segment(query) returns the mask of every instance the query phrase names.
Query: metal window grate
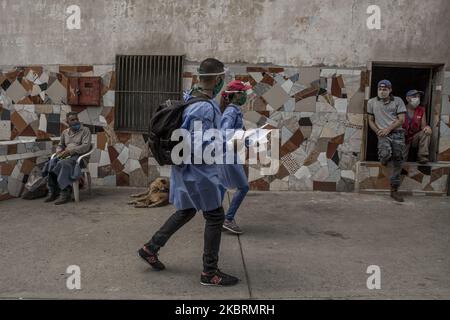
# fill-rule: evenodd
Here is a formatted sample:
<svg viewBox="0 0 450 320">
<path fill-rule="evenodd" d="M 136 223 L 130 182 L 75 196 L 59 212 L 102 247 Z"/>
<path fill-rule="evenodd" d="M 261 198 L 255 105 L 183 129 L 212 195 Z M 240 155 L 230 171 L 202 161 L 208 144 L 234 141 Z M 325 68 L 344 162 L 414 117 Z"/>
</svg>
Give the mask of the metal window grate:
<svg viewBox="0 0 450 320">
<path fill-rule="evenodd" d="M 169 99 L 178 100 L 182 98 L 182 76 L 184 60 L 184 56 L 133 55 L 116 55 L 116 75 L 117 79 L 115 95 L 115 130 L 130 132 L 147 132 L 149 121 L 155 110 L 160 104 Z"/>
</svg>

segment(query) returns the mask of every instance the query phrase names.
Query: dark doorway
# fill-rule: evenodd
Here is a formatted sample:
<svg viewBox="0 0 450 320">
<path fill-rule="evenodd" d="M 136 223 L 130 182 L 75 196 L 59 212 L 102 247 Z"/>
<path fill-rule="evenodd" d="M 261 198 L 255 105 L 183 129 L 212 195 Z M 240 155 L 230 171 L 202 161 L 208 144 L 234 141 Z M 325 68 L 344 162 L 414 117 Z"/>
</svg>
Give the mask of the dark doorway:
<svg viewBox="0 0 450 320">
<path fill-rule="evenodd" d="M 422 68 L 388 65 L 390 66 L 373 64 L 372 68 L 371 87 L 371 98 L 377 96 L 377 85 L 380 80 L 387 79 L 391 81 L 393 88 L 393 92 L 394 96 L 401 97 L 406 105 L 406 92 L 412 89 L 416 89 L 424 92 L 426 94 L 422 99 L 422 105 L 426 106 L 427 114 L 427 121 L 430 122 L 431 112 L 431 86 L 432 68 Z M 377 135 L 369 128 L 368 129 L 366 148 L 366 161 L 378 161 Z M 410 158 L 409 161 L 416 161 Z"/>
</svg>

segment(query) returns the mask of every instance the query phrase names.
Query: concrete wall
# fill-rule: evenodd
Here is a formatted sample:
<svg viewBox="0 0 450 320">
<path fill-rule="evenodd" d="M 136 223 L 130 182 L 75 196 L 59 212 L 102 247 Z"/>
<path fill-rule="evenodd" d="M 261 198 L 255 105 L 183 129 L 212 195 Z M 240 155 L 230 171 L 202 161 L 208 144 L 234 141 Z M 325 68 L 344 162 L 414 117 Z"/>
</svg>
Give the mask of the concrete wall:
<svg viewBox="0 0 450 320">
<path fill-rule="evenodd" d="M 370 60 L 383 60 L 446 63 L 450 63 L 450 43 L 448 39 L 450 4 L 449 0 L 380 0 L 375 3 L 380 6 L 382 29 L 369 31 L 366 26 L 367 8 L 374 1 L 364 0 L 325 0 L 321 1 L 301 0 L 257 0 L 247 1 L 219 0 L 211 1 L 203 0 L 181 1 L 159 0 L 0 0 L 0 65 L 61 64 L 113 64 L 115 54 L 186 54 L 188 60 L 199 61 L 207 56 L 214 56 L 227 62 L 266 63 L 288 66 L 308 66 L 319 65 L 353 67 L 364 66 Z M 73 3 L 81 7 L 81 30 L 67 30 L 65 9 Z"/>
</svg>

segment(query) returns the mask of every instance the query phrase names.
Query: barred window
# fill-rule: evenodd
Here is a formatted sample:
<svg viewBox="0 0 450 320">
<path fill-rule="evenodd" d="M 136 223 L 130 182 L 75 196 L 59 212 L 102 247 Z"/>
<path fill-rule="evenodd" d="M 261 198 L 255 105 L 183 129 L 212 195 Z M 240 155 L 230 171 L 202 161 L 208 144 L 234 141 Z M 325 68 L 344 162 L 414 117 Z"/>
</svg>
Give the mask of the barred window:
<svg viewBox="0 0 450 320">
<path fill-rule="evenodd" d="M 158 106 L 165 101 L 169 99 L 178 100 L 182 98 L 182 77 L 184 60 L 184 56 L 138 55 L 116 55 L 116 75 L 117 79 L 116 83 L 115 100 L 115 130 L 126 132 L 147 132 L 149 121 Z"/>
</svg>

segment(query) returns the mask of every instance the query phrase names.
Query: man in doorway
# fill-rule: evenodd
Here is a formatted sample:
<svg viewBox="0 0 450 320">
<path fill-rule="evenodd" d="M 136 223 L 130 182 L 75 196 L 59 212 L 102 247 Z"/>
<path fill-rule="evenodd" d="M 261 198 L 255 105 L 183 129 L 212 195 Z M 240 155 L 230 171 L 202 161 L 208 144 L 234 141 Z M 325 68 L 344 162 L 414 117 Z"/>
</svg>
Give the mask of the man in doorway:
<svg viewBox="0 0 450 320">
<path fill-rule="evenodd" d="M 406 144 L 404 156 L 405 161 L 408 159 L 411 148 L 417 148 L 417 162 L 421 164 L 426 164 L 429 160 L 429 148 L 432 131 L 431 127 L 427 125 L 425 107 L 421 105 L 421 95 L 423 95 L 423 91 L 411 90 L 406 93 L 407 107 L 407 111 L 405 121 L 403 125 L 405 132 Z"/>
<path fill-rule="evenodd" d="M 378 83 L 378 96 L 369 100 L 367 109 L 369 116 L 369 125 L 373 131 L 378 135 L 378 154 L 382 165 L 386 166 L 390 160 L 393 162 L 393 171 L 390 179 L 391 189 L 391 197 L 398 202 L 404 202 L 403 197 L 397 192 L 400 185 L 400 178 L 402 167 L 405 145 L 405 131 L 402 127 L 405 119 L 406 107 L 402 99 L 392 95 L 392 83 L 388 80 L 383 80 Z"/>
</svg>

